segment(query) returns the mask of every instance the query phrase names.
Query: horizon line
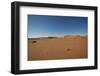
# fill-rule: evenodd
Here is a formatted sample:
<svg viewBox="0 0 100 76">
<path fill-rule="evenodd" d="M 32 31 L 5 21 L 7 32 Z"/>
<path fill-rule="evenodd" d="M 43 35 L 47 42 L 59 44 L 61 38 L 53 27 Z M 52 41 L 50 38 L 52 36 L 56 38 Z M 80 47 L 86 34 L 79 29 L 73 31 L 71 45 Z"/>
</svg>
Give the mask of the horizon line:
<svg viewBox="0 0 100 76">
<path fill-rule="evenodd" d="M 51 37 L 55 37 L 59 38 L 60 37 L 71 36 L 78 36 L 82 37 L 83 36 L 88 36 L 86 35 L 66 35 L 62 36 L 45 36 L 41 37 L 43 36 L 37 37 L 27 37 L 30 38 L 46 38 Z"/>
</svg>

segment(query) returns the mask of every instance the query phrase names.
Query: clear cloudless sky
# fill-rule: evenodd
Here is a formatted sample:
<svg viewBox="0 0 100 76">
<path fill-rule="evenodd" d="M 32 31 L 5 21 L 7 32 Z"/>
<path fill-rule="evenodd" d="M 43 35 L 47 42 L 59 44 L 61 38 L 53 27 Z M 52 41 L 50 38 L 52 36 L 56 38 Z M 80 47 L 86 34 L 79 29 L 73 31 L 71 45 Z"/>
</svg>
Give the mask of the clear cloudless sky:
<svg viewBox="0 0 100 76">
<path fill-rule="evenodd" d="M 87 35 L 88 22 L 88 18 L 86 17 L 82 17 L 68 16 L 54 16 L 40 15 L 28 15 L 28 38 L 34 38 L 43 37 L 54 36 L 58 36 L 58 37 L 66 35 Z"/>
</svg>

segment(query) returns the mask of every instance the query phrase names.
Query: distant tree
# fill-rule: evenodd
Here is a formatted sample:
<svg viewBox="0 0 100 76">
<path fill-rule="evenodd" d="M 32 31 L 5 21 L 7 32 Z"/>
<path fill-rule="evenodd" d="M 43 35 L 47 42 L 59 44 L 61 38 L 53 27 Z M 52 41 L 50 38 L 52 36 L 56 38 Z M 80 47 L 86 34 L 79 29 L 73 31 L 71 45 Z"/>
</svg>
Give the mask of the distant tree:
<svg viewBox="0 0 100 76">
<path fill-rule="evenodd" d="M 55 37 L 47 37 L 50 39 L 57 38 Z"/>
</svg>

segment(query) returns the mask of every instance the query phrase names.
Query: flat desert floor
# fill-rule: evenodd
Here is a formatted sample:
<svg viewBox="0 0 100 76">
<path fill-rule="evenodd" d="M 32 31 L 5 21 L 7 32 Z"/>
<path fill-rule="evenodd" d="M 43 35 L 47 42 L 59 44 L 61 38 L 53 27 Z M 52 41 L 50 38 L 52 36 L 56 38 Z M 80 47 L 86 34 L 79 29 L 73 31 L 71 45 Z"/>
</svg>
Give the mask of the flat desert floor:
<svg viewBox="0 0 100 76">
<path fill-rule="evenodd" d="M 87 36 L 65 36 L 61 38 L 39 38 L 35 39 L 37 38 L 31 38 L 33 39 L 28 38 L 28 59 L 29 61 L 34 60 L 49 60 L 64 59 L 72 59 L 87 58 L 88 56 L 88 47 L 87 49 L 88 45 Z"/>
</svg>

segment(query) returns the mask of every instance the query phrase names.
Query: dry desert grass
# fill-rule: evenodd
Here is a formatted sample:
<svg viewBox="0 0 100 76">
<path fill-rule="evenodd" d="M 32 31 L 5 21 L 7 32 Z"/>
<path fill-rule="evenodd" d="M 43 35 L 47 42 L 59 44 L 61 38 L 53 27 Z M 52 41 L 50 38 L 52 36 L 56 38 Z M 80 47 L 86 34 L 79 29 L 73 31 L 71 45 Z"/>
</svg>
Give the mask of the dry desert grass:
<svg viewBox="0 0 100 76">
<path fill-rule="evenodd" d="M 46 60 L 61 59 L 73 59 L 86 58 L 88 57 L 87 42 L 88 42 L 87 40 L 87 36 L 65 36 L 61 38 L 38 38 L 28 39 L 28 60 Z"/>
</svg>

